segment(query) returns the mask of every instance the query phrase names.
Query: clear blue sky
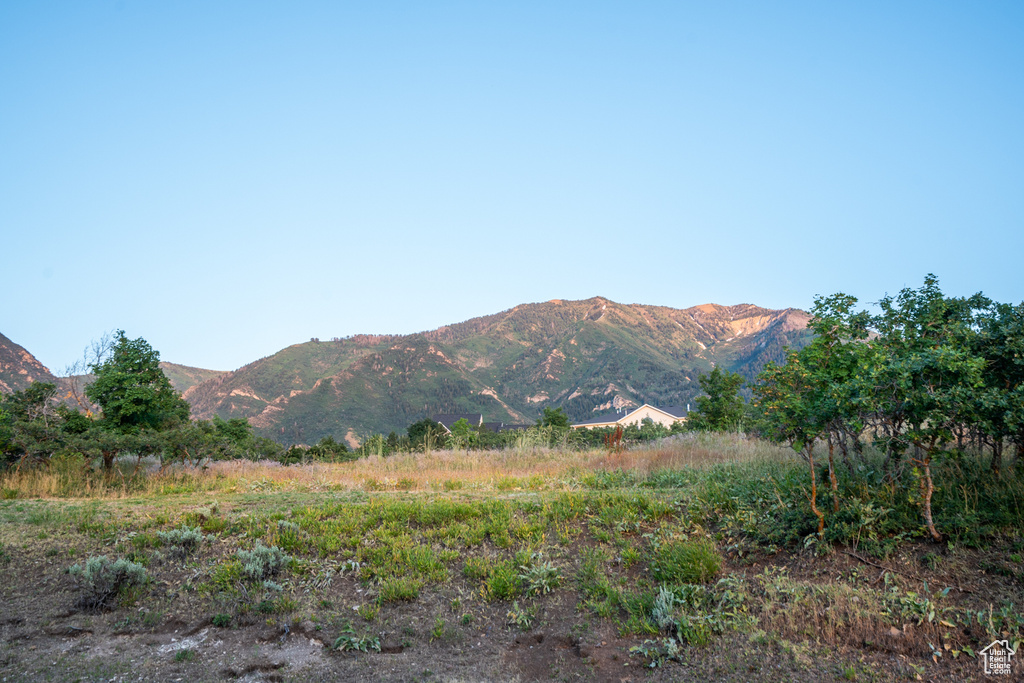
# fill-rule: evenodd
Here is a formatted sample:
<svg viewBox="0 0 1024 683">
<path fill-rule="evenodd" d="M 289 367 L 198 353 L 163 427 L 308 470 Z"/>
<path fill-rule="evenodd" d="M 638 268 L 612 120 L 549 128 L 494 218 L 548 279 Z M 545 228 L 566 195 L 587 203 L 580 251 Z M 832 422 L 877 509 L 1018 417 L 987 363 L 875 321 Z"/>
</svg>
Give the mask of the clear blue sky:
<svg viewBox="0 0 1024 683">
<path fill-rule="evenodd" d="M 1009 2 L 324 2 L 8 2 L 0 4 L 0 235 L 3 244 L 0 330 L 58 372 L 93 339 L 116 327 L 146 338 L 169 362 L 229 370 L 312 336 L 414 332 L 536 301 L 604 296 L 619 301 L 684 307 L 709 302 L 809 307 L 815 295 L 844 291 L 870 302 L 936 273 L 948 294 L 983 292 L 1003 302 L 1024 300 L 1024 2 Z"/>
</svg>

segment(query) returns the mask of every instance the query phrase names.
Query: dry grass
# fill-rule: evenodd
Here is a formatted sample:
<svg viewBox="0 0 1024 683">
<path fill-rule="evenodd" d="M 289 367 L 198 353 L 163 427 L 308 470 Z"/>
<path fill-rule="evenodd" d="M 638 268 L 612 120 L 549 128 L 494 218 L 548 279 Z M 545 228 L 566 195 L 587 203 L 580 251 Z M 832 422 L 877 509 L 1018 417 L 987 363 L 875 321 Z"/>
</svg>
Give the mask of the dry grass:
<svg viewBox="0 0 1024 683">
<path fill-rule="evenodd" d="M 329 491 L 334 490 L 400 490 L 439 491 L 460 489 L 487 490 L 557 490 L 577 487 L 580 478 L 596 471 L 622 470 L 635 475 L 646 475 L 655 471 L 706 467 L 725 462 L 753 462 L 791 458 L 791 451 L 735 435 L 693 435 L 662 442 L 657 446 L 613 453 L 602 450 L 578 451 L 543 448 L 515 449 L 496 451 L 442 451 L 373 456 L 347 463 L 317 463 L 287 466 L 268 461 L 254 462 L 242 460 L 214 462 L 202 468 L 173 466 L 160 469 L 155 461 L 132 478 L 132 465 L 126 463 L 109 477 L 58 461 L 45 468 L 24 469 L 0 474 L 0 495 L 11 498 L 121 498 L 140 495 L 164 495 L 180 493 L 267 490 Z"/>
<path fill-rule="evenodd" d="M 620 453 L 591 452 L 597 456 L 588 464 L 591 469 L 618 470 L 644 475 L 661 470 L 674 470 L 690 468 L 704 468 L 723 463 L 746 463 L 770 460 L 792 460 L 793 451 L 764 441 L 746 438 L 736 434 L 721 434 L 693 433 L 665 440 L 653 446 L 624 451 Z"/>
</svg>

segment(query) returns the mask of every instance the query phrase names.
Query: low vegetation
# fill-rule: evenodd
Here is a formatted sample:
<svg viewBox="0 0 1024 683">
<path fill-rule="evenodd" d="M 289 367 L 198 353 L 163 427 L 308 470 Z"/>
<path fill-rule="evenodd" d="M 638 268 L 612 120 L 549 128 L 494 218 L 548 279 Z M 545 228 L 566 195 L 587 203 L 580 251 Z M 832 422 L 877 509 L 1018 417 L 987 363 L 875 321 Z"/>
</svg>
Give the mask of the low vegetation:
<svg viewBox="0 0 1024 683">
<path fill-rule="evenodd" d="M 296 676 L 366 678 L 365 664 L 409 651 L 432 668 L 395 673 L 395 679 L 425 678 L 437 668 L 470 667 L 479 679 L 507 676 L 511 666 L 526 679 L 619 676 L 630 664 L 650 667 L 668 680 L 744 677 L 767 659 L 782 679 L 957 680 L 977 675 L 979 651 L 997 638 L 1018 649 L 1024 636 L 1024 469 L 1021 465 L 1020 371 L 1024 309 L 996 305 L 984 298 L 948 299 L 930 278 L 923 287 L 883 301 L 879 317 L 854 312 L 855 299 L 840 294 L 817 301 L 812 324 L 817 337 L 780 366 L 768 365 L 745 405 L 737 376 L 717 371 L 699 379 L 706 392 L 688 429 L 642 424 L 615 435 L 570 431 L 560 410 L 547 408 L 534 428 L 500 438 L 458 424 L 444 441 L 430 424 L 415 423 L 404 437 L 377 436 L 355 452 L 331 439 L 309 448 L 266 446 L 238 421 L 189 422 L 155 375 L 147 411 L 133 412 L 98 390 L 99 416 L 73 411 L 42 384 L 4 399 L 0 431 L 6 465 L 0 471 L 0 564 L 12 579 L 3 596 L 12 616 L 1 624 L 14 640 L 39 638 L 42 649 L 0 650 L 0 672 L 38 680 L 60 678 L 85 661 L 84 648 L 61 660 L 43 635 L 167 639 L 163 655 L 114 660 L 154 678 L 218 675 L 236 677 L 286 667 L 264 659 L 208 666 L 219 654 L 203 643 L 211 627 L 247 658 L 249 633 L 284 647 L 297 632 L 324 652 L 295 663 Z M 94 368 L 98 376 L 133 358 L 155 363 L 144 342 L 120 337 L 118 354 Z M 747 668 L 721 670 L 723 653 Z"/>
<path fill-rule="evenodd" d="M 307 623 L 336 652 L 372 657 L 411 647 L 429 662 L 453 642 L 474 642 L 495 626 L 513 646 L 518 633 L 562 633 L 576 643 L 611 641 L 623 661 L 670 671 L 720 647 L 735 648 L 736 638 L 810 676 L 832 675 L 844 667 L 873 672 L 876 680 L 913 678 L 918 670 L 937 680 L 976 671 L 975 654 L 996 636 L 1015 642 L 1024 637 L 1024 565 L 1013 560 L 1024 548 L 1024 480 L 1012 465 L 994 479 L 987 467 L 945 463 L 940 474 L 955 485 L 935 496 L 937 524 L 948 540 L 937 547 L 919 518 L 913 486 L 867 486 L 873 471 L 839 473 L 838 489 L 848 504 L 830 517 L 823 535 L 807 510 L 805 464 L 793 451 L 733 435 L 690 434 L 647 448 L 620 453 L 537 450 L 483 466 L 476 453 L 421 455 L 288 467 L 252 464 L 229 475 L 218 462 L 207 469 L 181 468 L 176 488 L 154 483 L 115 496 L 34 501 L 18 496 L 0 503 L 0 535 L 14 575 L 24 555 L 43 545 L 42 532 L 90 557 L 70 571 L 81 608 L 130 623 L 129 632 L 151 629 L 129 615 L 185 613 L 229 634 L 279 624 L 286 635 Z M 199 666 L 208 656 L 201 644 L 189 644 L 190 658 L 172 659 L 179 666 Z M 46 672 L 53 666 L 26 656 L 6 665 Z M 882 464 L 886 453 L 867 449 L 866 462 Z M 465 485 L 454 491 L 444 484 L 460 472 Z M 404 477 L 414 482 L 404 488 L 383 483 Z M 594 654 L 590 667 L 610 666 Z M 158 469 L 148 476 L 157 481 L 169 474 Z M 430 473 L 431 479 L 413 477 L 416 468 Z M 322 660 L 322 672 L 341 665 Z M 818 669 L 817 656 L 833 668 Z"/>
</svg>

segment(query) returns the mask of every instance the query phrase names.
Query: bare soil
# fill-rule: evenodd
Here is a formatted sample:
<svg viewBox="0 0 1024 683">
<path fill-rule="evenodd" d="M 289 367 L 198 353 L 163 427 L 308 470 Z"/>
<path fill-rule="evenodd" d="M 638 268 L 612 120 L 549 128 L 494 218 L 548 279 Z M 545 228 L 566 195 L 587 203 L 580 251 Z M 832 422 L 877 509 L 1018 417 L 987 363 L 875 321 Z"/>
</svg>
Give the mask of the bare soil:
<svg viewBox="0 0 1024 683">
<path fill-rule="evenodd" d="M 224 627 L 213 626 L 213 615 L 230 612 L 230 606 L 195 588 L 206 577 L 206 568 L 238 548 L 230 538 L 213 541 L 186 560 L 158 559 L 147 568 L 152 579 L 141 594 L 101 612 L 82 608 L 81 592 L 65 569 L 91 555 L 112 554 L 117 539 L 98 540 L 71 530 L 43 530 L 30 524 L 0 523 L 0 541 L 8 554 L 0 569 L 0 681 L 543 681 L 895 681 L 904 680 L 967 681 L 984 679 L 980 658 L 929 657 L 926 641 L 962 643 L 975 636 L 926 624 L 895 632 L 862 633 L 853 627 L 827 638 L 810 627 L 808 633 L 727 631 L 705 647 L 686 647 L 681 661 L 653 668 L 628 651 L 644 638 L 622 634 L 611 620 L 599 618 L 583 607 L 572 581 L 529 602 L 535 613 L 534 626 L 527 632 L 507 626 L 509 603 L 484 601 L 463 577 L 455 575 L 449 585 L 427 587 L 415 601 L 385 604 L 369 621 L 354 609 L 374 602 L 355 576 L 341 575 L 324 588 L 300 590 L 295 608 L 285 613 L 255 614 Z M 768 566 L 785 566 L 792 577 L 825 582 L 843 580 L 855 571 L 876 582 L 887 569 L 907 582 L 951 587 L 950 601 L 978 606 L 1021 598 L 1023 573 L 992 570 L 1007 566 L 1005 550 L 945 552 L 940 565 L 931 570 L 920 561 L 935 545 L 908 546 L 900 556 L 883 560 L 857 557 L 841 549 L 824 558 L 783 552 L 771 557 L 730 557 L 726 571 L 756 574 Z M 380 640 L 381 652 L 342 652 L 331 647 L 345 627 Z M 1012 676 L 1002 680 L 1022 680 L 1024 668 L 1018 660 Z M 988 643 L 971 642 L 976 652 Z"/>
</svg>

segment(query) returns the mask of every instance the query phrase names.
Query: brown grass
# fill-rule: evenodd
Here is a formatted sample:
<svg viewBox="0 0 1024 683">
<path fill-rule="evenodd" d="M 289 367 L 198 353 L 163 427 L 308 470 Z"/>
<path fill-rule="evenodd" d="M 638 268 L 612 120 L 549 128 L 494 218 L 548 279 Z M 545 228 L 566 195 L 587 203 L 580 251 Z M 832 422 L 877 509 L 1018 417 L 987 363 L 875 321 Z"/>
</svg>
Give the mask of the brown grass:
<svg viewBox="0 0 1024 683">
<path fill-rule="evenodd" d="M 496 451 L 441 451 L 374 456 L 347 463 L 317 463 L 287 466 L 268 461 L 255 462 L 242 460 L 214 462 L 200 468 L 176 466 L 161 469 L 152 461 L 147 470 L 131 478 L 132 466 L 125 462 L 112 477 L 55 461 L 51 466 L 0 473 L 0 495 L 22 498 L 114 498 L 196 492 L 225 492 L 259 490 L 327 491 L 334 490 L 404 490 L 441 491 L 455 489 L 496 490 L 555 490 L 575 487 L 581 477 L 598 470 L 622 470 L 642 476 L 663 469 L 702 468 L 725 462 L 746 462 L 793 457 L 784 449 L 734 435 L 690 435 L 651 447 L 612 453 L 602 450 L 577 451 L 545 448 L 511 449 Z"/>
</svg>

